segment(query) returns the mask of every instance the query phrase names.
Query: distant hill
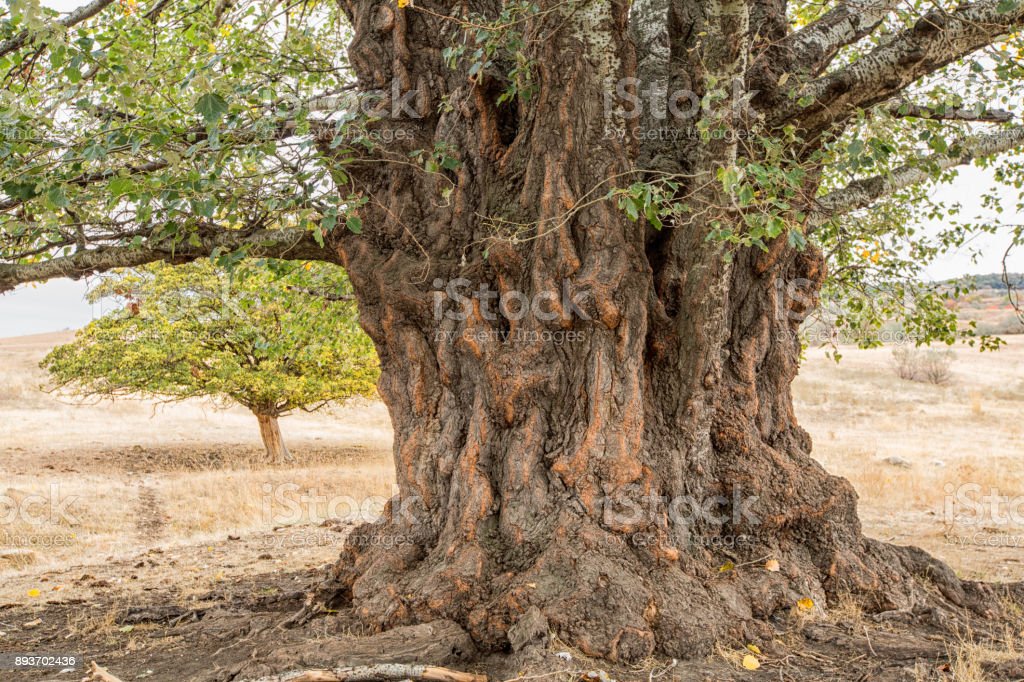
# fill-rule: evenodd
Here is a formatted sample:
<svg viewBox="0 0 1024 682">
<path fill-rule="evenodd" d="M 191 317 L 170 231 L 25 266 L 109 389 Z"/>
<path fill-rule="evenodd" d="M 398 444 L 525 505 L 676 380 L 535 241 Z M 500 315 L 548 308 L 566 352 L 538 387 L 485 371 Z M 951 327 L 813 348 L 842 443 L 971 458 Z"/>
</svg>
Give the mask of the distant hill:
<svg viewBox="0 0 1024 682">
<path fill-rule="evenodd" d="M 958 283 L 963 284 L 970 283 L 980 289 L 1006 289 L 1006 284 L 1003 278 L 1003 273 L 999 272 L 980 275 L 966 275 L 960 278 L 953 280 L 949 280 L 945 283 L 952 284 Z M 1012 287 L 1020 289 L 1024 289 L 1024 273 L 1007 273 L 1007 278 Z"/>
<path fill-rule="evenodd" d="M 943 283 L 951 287 L 956 284 L 973 286 L 975 290 L 960 296 L 957 301 L 949 301 L 949 307 L 956 310 L 960 321 L 976 321 L 978 333 L 1000 335 L 1024 333 L 1024 324 L 1011 304 L 1002 272 L 979 275 L 968 275 L 955 280 L 949 280 Z M 1024 304 L 1024 273 L 1008 273 L 1007 278 L 1019 300 Z"/>
</svg>

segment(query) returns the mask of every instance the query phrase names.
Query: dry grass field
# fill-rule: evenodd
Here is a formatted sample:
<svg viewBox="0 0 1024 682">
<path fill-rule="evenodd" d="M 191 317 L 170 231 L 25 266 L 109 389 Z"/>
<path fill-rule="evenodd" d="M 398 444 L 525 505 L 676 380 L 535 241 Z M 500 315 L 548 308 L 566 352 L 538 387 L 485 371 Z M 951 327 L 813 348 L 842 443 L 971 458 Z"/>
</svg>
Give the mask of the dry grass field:
<svg viewBox="0 0 1024 682">
<path fill-rule="evenodd" d="M 70 338 L 69 333 L 0 340 L 0 651 L 73 646 L 146 678 L 181 680 L 202 651 L 210 660 L 240 656 L 229 642 L 246 642 L 253 610 L 272 623 L 297 609 L 309 585 L 337 553 L 356 505 L 364 517 L 374 513 L 392 488 L 391 429 L 384 405 L 364 402 L 282 419 L 282 428 L 298 461 L 290 466 L 265 464 L 254 418 L 242 409 L 216 410 L 198 400 L 175 404 L 131 401 L 82 405 L 38 390 L 45 379 L 36 364 L 49 348 Z M 1024 580 L 1024 337 L 1015 336 L 996 355 L 958 347 L 949 383 L 938 385 L 897 379 L 890 349 L 863 351 L 847 348 L 838 366 L 820 349 L 810 349 L 794 389 L 799 417 L 814 439 L 815 455 L 829 471 L 850 479 L 859 493 L 861 517 L 867 534 L 896 543 L 920 545 L 949 562 L 964 577 L 998 580 Z M 988 679 L 977 671 L 1018 659 L 1024 637 L 976 645 L 968 632 L 959 642 L 929 641 L 949 660 L 954 680 Z M 906 636 L 873 624 L 868 649 L 900 651 Z M 827 616 L 830 627 L 865 626 L 861 614 L 839 607 Z M 742 670 L 732 649 L 707 665 L 717 666 L 709 679 L 733 679 L 722 670 Z M 814 665 L 843 667 L 844 648 L 839 647 Z M 979 516 L 972 501 L 996 497 Z M 223 615 L 195 623 L 206 611 Z"/>
<path fill-rule="evenodd" d="M 40 391 L 45 377 L 36 364 L 49 348 L 71 337 L 66 333 L 0 340 L 0 521 L 0 570 L 10 577 L 130 556 L 157 547 L 192 545 L 268 532 L 281 526 L 313 528 L 330 516 L 348 516 L 357 502 L 370 515 L 391 492 L 390 429 L 386 409 L 379 403 L 361 403 L 283 419 L 283 430 L 300 461 L 292 467 L 266 465 L 253 417 L 243 409 L 218 410 L 198 400 L 169 405 L 133 400 L 84 404 Z M 839 365 L 811 348 L 795 387 L 798 416 L 814 438 L 814 454 L 828 470 L 851 480 L 861 497 L 861 517 L 870 536 L 922 546 L 950 562 L 965 578 L 1024 579 L 1024 501 L 1024 337 L 1012 336 L 997 354 L 957 348 L 952 380 L 942 386 L 898 379 L 893 371 L 891 349 L 846 350 Z M 966 500 L 992 494 L 1005 496 L 1005 517 L 978 518 L 948 504 L 961 491 Z M 19 599 L 25 595 L 5 580 L 0 599 Z M 318 559 L 326 562 L 335 548 L 320 546 Z M 27 514 L 13 514 L 12 508 L 26 508 Z M 316 554 L 318 542 L 303 551 Z"/>
<path fill-rule="evenodd" d="M 0 571 L 33 575 L 45 570 L 120 558 L 155 547 L 206 543 L 229 536 L 237 537 L 286 525 L 315 525 L 330 516 L 348 516 L 347 500 L 368 501 L 367 513 L 392 494 L 391 433 L 386 409 L 379 402 L 364 402 L 311 414 L 301 413 L 282 419 L 282 431 L 300 461 L 286 468 L 267 465 L 255 418 L 243 408 L 219 410 L 202 401 L 169 404 L 135 401 L 81 403 L 39 390 L 46 378 L 36 365 L 49 348 L 72 337 L 69 333 L 0 340 L 0 522 Z M 6 590 L 9 581 L 0 586 L 0 600 L 24 596 Z"/>
<path fill-rule="evenodd" d="M 898 379 L 892 366 L 892 348 L 865 350 L 846 348 L 838 365 L 818 349 L 811 349 L 794 386 L 797 416 L 813 437 L 815 457 L 831 472 L 851 480 L 860 497 L 860 517 L 869 535 L 896 543 L 919 545 L 950 563 L 962 577 L 992 580 L 1024 580 L 1024 336 L 1006 336 L 1007 345 L 994 354 L 965 347 L 956 347 L 951 379 L 945 386 Z M 986 513 L 979 513 L 973 504 L 985 496 L 1004 497 L 989 514 L 991 503 L 983 502 Z"/>
</svg>

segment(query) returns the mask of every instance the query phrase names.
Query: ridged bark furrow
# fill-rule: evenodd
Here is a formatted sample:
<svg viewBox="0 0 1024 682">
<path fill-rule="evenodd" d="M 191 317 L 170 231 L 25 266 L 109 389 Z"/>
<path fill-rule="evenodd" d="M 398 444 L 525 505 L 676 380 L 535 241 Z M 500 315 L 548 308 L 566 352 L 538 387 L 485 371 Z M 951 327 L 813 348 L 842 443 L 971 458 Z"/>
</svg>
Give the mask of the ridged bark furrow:
<svg viewBox="0 0 1024 682">
<path fill-rule="evenodd" d="M 679 144 L 657 149 L 606 134 L 607 128 L 636 126 L 605 109 L 605 94 L 638 71 L 624 0 L 575 7 L 542 1 L 540 15 L 523 24 L 523 39 L 534 62 L 536 93 L 498 104 L 506 84 L 498 71 L 472 76 L 443 64 L 442 49 L 459 41 L 457 23 L 441 16 L 462 11 L 419 0 L 424 11 L 402 10 L 379 0 L 345 2 L 356 30 L 350 57 L 364 88 L 418 90 L 415 118 L 378 121 L 376 130 L 403 129 L 404 137 L 345 168 L 367 195 L 363 234 L 340 236 L 336 242 L 360 303 L 362 322 L 382 357 L 381 391 L 395 425 L 395 462 L 400 493 L 380 521 L 356 530 L 314 605 L 352 606 L 368 624 L 380 628 L 444 618 L 459 622 L 486 648 L 503 648 L 519 616 L 535 605 L 564 637 L 589 654 L 635 661 L 657 650 L 677 657 L 700 654 L 722 639 L 752 641 L 768 634 L 766 618 L 808 596 L 821 603 L 848 591 L 875 608 L 904 607 L 925 599 L 910 575 L 927 571 L 965 604 L 963 588 L 942 564 L 862 538 L 851 485 L 826 473 L 810 456 L 811 441 L 793 416 L 790 386 L 799 366 L 798 325 L 825 278 L 823 259 L 814 246 L 798 252 L 781 239 L 764 252 L 739 250 L 728 263 L 721 245 L 706 241 L 712 206 L 718 219 L 743 220 L 715 177 L 737 157 L 735 141 Z M 640 55 L 643 72 L 702 92 L 707 79 L 745 86 L 752 16 L 746 2 L 710 1 L 702 3 L 640 3 L 667 17 L 657 50 Z M 698 210 L 657 232 L 631 219 L 602 196 L 637 179 L 628 173 L 640 157 L 690 177 L 679 194 Z M 449 319 L 462 304 L 439 292 L 458 277 L 502 295 L 517 292 L 553 315 L 488 315 L 488 298 L 474 300 L 463 319 Z M 450 148 L 459 167 L 428 174 L 408 163 L 411 152 Z M 739 131 L 748 122 L 725 110 L 711 113 Z M 463 3 L 494 17 L 498 2 Z M 779 573 L 758 568 L 767 557 L 781 561 Z M 692 513 L 673 514 L 669 504 L 681 499 Z M 632 36 L 652 35 L 651 26 L 640 24 Z M 750 567 L 721 572 L 726 561 Z M 667 123 L 691 131 L 695 121 Z"/>
</svg>

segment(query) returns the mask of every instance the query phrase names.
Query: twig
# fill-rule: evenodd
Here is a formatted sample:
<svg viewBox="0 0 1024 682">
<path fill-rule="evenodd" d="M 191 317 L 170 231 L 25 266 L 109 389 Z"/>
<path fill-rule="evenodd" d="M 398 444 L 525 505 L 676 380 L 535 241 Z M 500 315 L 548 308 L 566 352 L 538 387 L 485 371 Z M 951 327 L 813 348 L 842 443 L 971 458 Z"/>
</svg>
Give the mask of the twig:
<svg viewBox="0 0 1024 682">
<path fill-rule="evenodd" d="M 868 647 L 871 652 L 872 656 L 877 657 L 877 654 L 873 648 L 867 626 L 865 625 L 863 628 L 865 636 L 867 641 Z"/>
<path fill-rule="evenodd" d="M 660 672 L 656 668 L 652 668 L 649 673 L 649 678 L 648 682 L 652 682 L 668 673 L 671 669 L 675 668 L 678 663 L 677 659 L 673 658 L 670 664 L 666 665 Z"/>
</svg>

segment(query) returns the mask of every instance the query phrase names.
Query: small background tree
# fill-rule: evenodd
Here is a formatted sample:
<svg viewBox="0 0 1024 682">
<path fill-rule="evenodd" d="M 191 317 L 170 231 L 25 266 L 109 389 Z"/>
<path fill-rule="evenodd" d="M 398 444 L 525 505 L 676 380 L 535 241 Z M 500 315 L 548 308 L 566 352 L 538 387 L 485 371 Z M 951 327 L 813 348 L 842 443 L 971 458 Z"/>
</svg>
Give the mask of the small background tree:
<svg viewBox="0 0 1024 682">
<path fill-rule="evenodd" d="M 204 261 L 182 266 L 153 265 L 141 270 L 122 271 L 104 279 L 88 294 L 93 301 L 111 297 L 123 302 L 123 307 L 96 320 L 78 332 L 73 342 L 53 349 L 40 364 L 53 377 L 53 390 L 66 389 L 78 396 L 140 396 L 174 400 L 202 397 L 245 405 L 257 418 L 268 457 L 274 462 L 293 461 L 278 426 L 278 418 L 296 409 L 315 410 L 332 401 L 374 394 L 379 365 L 372 343 L 357 325 L 357 314 L 343 269 L 329 264 L 297 264 L 278 261 L 244 262 L 230 271 Z"/>
</svg>

